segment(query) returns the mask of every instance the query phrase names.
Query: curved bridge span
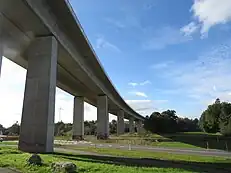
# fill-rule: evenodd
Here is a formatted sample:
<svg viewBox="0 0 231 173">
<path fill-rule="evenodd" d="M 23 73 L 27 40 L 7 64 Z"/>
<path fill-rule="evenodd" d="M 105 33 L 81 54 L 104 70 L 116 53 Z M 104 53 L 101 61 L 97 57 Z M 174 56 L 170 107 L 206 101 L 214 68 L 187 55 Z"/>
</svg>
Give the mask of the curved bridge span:
<svg viewBox="0 0 231 173">
<path fill-rule="evenodd" d="M 130 132 L 134 132 L 134 122 L 135 120 L 138 132 L 142 129 L 142 122 L 145 118 L 135 111 L 124 101 L 115 88 L 105 72 L 81 27 L 68 1 L 64 0 L 0 0 L 0 72 L 1 68 L 2 55 L 10 59 L 27 70 L 26 84 L 24 97 L 19 146 L 19 149 L 31 152 L 49 152 L 53 151 L 54 129 L 55 91 L 55 87 L 57 86 L 75 97 L 74 102 L 73 125 L 73 139 L 82 139 L 84 134 L 84 110 L 83 103 L 85 101 L 97 107 L 97 134 L 98 138 L 108 138 L 109 134 L 108 112 L 118 116 L 117 127 L 117 133 L 120 134 L 124 133 L 124 118 L 129 119 L 130 125 Z"/>
</svg>

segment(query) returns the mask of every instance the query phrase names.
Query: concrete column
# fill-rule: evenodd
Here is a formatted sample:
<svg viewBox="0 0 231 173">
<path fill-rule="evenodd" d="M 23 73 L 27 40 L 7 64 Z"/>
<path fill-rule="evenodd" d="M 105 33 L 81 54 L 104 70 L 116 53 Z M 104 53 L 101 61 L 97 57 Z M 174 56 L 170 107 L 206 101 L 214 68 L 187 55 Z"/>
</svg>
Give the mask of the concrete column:
<svg viewBox="0 0 231 173">
<path fill-rule="evenodd" d="M 74 100 L 74 107 L 73 124 L 73 134 L 72 139 L 77 140 L 83 140 L 84 138 L 84 97 L 75 97 Z"/>
<path fill-rule="evenodd" d="M 129 131 L 130 133 L 134 133 L 135 132 L 134 119 L 133 117 L 130 117 L 129 122 Z"/>
<path fill-rule="evenodd" d="M 57 60 L 58 44 L 55 37 L 50 36 L 48 37 L 43 37 L 35 39 L 31 45 L 26 53 L 28 60 L 28 67 L 26 79 L 26 83 L 24 97 L 22 116 L 21 123 L 21 128 L 19 140 L 19 149 L 23 151 L 37 153 L 42 153 L 53 152 L 54 130 L 55 101 L 56 82 Z"/>
<path fill-rule="evenodd" d="M 124 120 L 124 111 L 123 110 L 119 110 L 117 114 L 117 135 L 121 135 L 124 134 L 125 127 Z"/>
<path fill-rule="evenodd" d="M 98 96 L 97 105 L 97 138 L 100 139 L 107 139 L 109 136 L 109 123 L 108 106 L 108 99 L 106 95 L 102 95 L 104 96 Z"/>
<path fill-rule="evenodd" d="M 142 134 L 143 130 L 142 131 L 143 126 L 142 128 L 142 122 L 143 121 L 139 120 L 137 121 L 136 122 L 137 132 L 138 134 Z"/>
</svg>

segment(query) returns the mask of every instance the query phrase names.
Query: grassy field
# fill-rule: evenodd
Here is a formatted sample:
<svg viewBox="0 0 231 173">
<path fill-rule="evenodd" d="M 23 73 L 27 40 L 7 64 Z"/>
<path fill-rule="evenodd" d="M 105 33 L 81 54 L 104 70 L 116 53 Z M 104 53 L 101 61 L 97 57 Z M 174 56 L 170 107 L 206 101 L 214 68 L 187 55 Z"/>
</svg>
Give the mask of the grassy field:
<svg viewBox="0 0 231 173">
<path fill-rule="evenodd" d="M 91 141 L 97 143 L 117 143 L 124 144 L 143 145 L 156 146 L 163 147 L 184 148 L 202 148 L 226 150 L 227 151 L 231 150 L 231 138 L 229 137 L 224 137 L 219 134 L 211 134 L 200 132 L 188 132 L 190 133 L 186 133 L 164 134 L 148 134 L 140 136 L 136 134 L 127 134 L 120 136 L 110 136 L 110 139 L 103 141 L 95 140 L 97 139 L 93 136 L 86 136 L 86 140 Z"/>
<path fill-rule="evenodd" d="M 168 159 L 163 159 L 163 154 L 157 156 L 156 155 L 156 159 L 139 159 L 140 153 L 132 154 L 133 157 L 130 157 L 132 153 L 120 153 L 129 158 L 121 158 L 114 156 L 98 156 L 71 154 L 65 153 L 43 154 L 39 155 L 43 158 L 43 166 L 34 166 L 28 165 L 26 161 L 30 156 L 30 154 L 21 152 L 16 149 L 12 147 L 0 147 L 0 167 L 7 167 L 14 168 L 23 172 L 28 173 L 32 172 L 39 173 L 45 173 L 52 172 L 50 165 L 54 162 L 67 161 L 75 163 L 77 165 L 79 173 L 109 173 L 134 173 L 132 172 L 141 173 L 149 173 L 153 172 L 160 173 L 185 173 L 214 172 L 225 173 L 231 171 L 230 165 L 231 161 L 225 158 L 203 158 L 206 160 L 199 160 L 195 158 L 190 160 L 188 158 L 184 158 L 180 156 L 176 157 L 172 156 Z M 162 158 L 161 160 L 157 158 Z"/>
<path fill-rule="evenodd" d="M 95 136 L 85 136 L 85 140 L 88 141 L 95 143 L 117 143 L 126 145 L 130 144 L 135 145 L 144 145 L 158 147 L 179 148 L 188 148 L 192 149 L 197 148 L 216 149 L 228 151 L 231 151 L 231 138 L 229 137 L 224 137 L 219 134 L 211 134 L 200 132 L 190 132 L 186 133 L 164 134 L 146 134 L 139 136 L 141 135 L 135 134 L 126 134 L 119 136 L 111 135 L 109 140 L 97 140 Z M 71 136 L 62 136 L 60 137 L 55 137 L 56 140 L 71 140 Z M 10 142 L 9 140 L 8 144 L 12 144 L 11 140 Z"/>
<path fill-rule="evenodd" d="M 226 162 L 231 164 L 231 156 L 229 157 L 216 157 L 208 156 L 188 155 L 176 154 L 165 152 L 156 152 L 142 151 L 128 150 L 124 150 L 109 148 L 104 148 L 86 147 L 82 147 L 71 145 L 67 145 L 63 146 L 57 146 L 61 148 L 72 149 L 82 151 L 91 152 L 101 154 L 116 156 L 120 156 L 125 157 L 123 156 L 134 158 L 145 158 L 156 159 L 177 161 L 181 161 L 200 162 L 214 163 L 219 162 Z"/>
</svg>

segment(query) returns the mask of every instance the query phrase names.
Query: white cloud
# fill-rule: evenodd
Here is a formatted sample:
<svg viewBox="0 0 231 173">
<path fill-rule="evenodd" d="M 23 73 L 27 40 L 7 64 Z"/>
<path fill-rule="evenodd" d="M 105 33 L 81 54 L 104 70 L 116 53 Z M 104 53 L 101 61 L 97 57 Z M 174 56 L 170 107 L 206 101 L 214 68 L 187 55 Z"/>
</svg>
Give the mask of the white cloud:
<svg viewBox="0 0 231 173">
<path fill-rule="evenodd" d="M 207 34 L 211 27 L 212 27 L 218 24 L 225 24 L 231 20 L 231 1 L 229 0 L 194 0 L 194 4 L 192 5 L 191 10 L 193 13 L 194 21 L 184 27 L 183 26 L 185 33 L 191 34 L 193 33 L 198 29 L 196 28 L 200 27 L 200 31 L 202 35 Z"/>
<path fill-rule="evenodd" d="M 173 64 L 173 61 L 165 61 L 167 62 L 163 62 L 151 65 L 151 67 L 152 69 L 161 70 L 166 68 L 172 64 Z"/>
<path fill-rule="evenodd" d="M 148 96 L 143 92 L 136 91 L 133 91 L 129 92 L 130 94 L 138 96 L 147 98 Z"/>
<path fill-rule="evenodd" d="M 184 33 L 185 36 L 189 36 L 195 32 L 199 29 L 199 25 L 198 27 L 195 22 L 190 22 L 189 24 L 181 28 L 180 31 Z"/>
<path fill-rule="evenodd" d="M 106 49 L 119 53 L 122 51 L 115 45 L 106 40 L 104 37 L 100 36 L 99 36 L 96 41 L 96 48 L 99 49 Z"/>
<path fill-rule="evenodd" d="M 141 86 L 147 85 L 152 83 L 148 80 L 145 81 L 140 83 Z"/>
<path fill-rule="evenodd" d="M 134 110 L 138 112 L 142 115 L 144 116 L 149 115 L 153 112 L 156 111 L 160 111 L 160 112 L 164 110 L 164 109 L 160 107 L 167 102 L 169 101 L 166 100 L 125 100 L 127 104 L 129 104 Z"/>
<path fill-rule="evenodd" d="M 134 87 L 138 86 L 142 86 L 146 85 L 151 84 L 151 81 L 147 80 L 139 83 L 135 82 L 131 82 L 127 84 L 130 85 Z"/>
<path fill-rule="evenodd" d="M 167 69 L 170 70 L 162 72 L 161 77 L 167 78 L 171 83 L 179 88 L 181 92 L 178 92 L 178 94 L 187 96 L 196 100 L 202 103 L 207 103 L 218 98 L 222 100 L 231 101 L 231 98 L 229 94 L 231 91 L 231 75 L 230 70 L 231 58 L 230 60 L 231 54 L 231 42 L 217 46 L 213 48 L 209 51 L 204 53 L 195 60 L 191 61 L 187 63 L 176 63 Z"/>
<path fill-rule="evenodd" d="M 140 84 L 134 82 L 130 82 L 130 83 L 127 84 L 130 85 L 134 87 Z"/>
<path fill-rule="evenodd" d="M 148 40 L 145 41 L 143 45 L 142 45 L 144 49 L 149 50 L 159 50 L 163 49 L 168 46 L 173 45 L 184 43 L 192 39 L 191 36 L 187 36 L 178 29 L 169 26 L 158 29 L 157 31 L 151 31 L 149 35 L 147 36 Z"/>
</svg>

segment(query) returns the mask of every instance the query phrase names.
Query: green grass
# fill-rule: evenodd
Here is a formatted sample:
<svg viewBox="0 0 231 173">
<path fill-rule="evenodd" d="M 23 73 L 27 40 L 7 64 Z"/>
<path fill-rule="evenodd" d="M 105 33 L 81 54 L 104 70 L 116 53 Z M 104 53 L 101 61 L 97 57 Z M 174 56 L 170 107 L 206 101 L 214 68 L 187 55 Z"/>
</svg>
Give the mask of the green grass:
<svg viewBox="0 0 231 173">
<path fill-rule="evenodd" d="M 147 134 L 139 135 L 135 133 L 133 134 L 125 134 L 120 136 L 116 136 L 110 135 L 110 139 L 102 141 L 100 140 L 96 140 L 96 136 L 86 136 L 86 140 L 89 141 L 96 143 L 116 143 L 123 144 L 142 145 L 155 146 L 160 147 L 181 148 L 189 148 L 191 149 L 204 148 L 224 150 L 231 150 L 231 137 L 225 137 L 220 135 L 219 133 L 215 134 L 210 134 L 202 132 L 183 132 L 185 133 L 165 134 Z"/>
<path fill-rule="evenodd" d="M 1 144 L 6 145 L 17 145 L 18 143 L 18 141 L 4 141 L 0 143 L 1 146 Z"/>
<path fill-rule="evenodd" d="M 177 148 L 188 148 L 192 149 L 197 148 L 203 148 L 201 147 L 185 143 L 178 142 L 172 141 L 174 142 L 158 142 L 152 143 L 152 146 L 161 147 Z"/>
<path fill-rule="evenodd" d="M 144 145 L 157 147 L 178 148 L 183 148 L 188 149 L 186 148 L 194 149 L 203 148 L 225 150 L 225 151 L 229 150 L 230 152 L 231 148 L 231 137 L 226 137 L 222 136 L 218 133 L 214 134 L 210 134 L 202 132 L 183 132 L 185 133 L 165 134 L 154 134 L 146 133 L 148 134 L 138 135 L 137 133 L 131 134 L 126 134 L 119 136 L 111 135 L 109 140 L 98 140 L 97 141 L 96 136 L 85 136 L 85 140 L 88 141 L 95 143 L 115 143 L 127 145 L 129 144 L 136 145 Z M 71 136 L 62 136 L 60 137 L 55 137 L 56 140 L 71 140 Z"/>
<path fill-rule="evenodd" d="M 142 151 L 126 150 L 116 149 L 108 148 L 110 149 L 105 148 L 85 147 L 80 147 L 71 145 L 67 146 L 58 146 L 61 148 L 74 149 L 83 151 L 109 155 L 116 156 L 123 156 L 135 158 L 144 158 L 159 159 L 177 161 L 181 161 L 200 162 L 214 163 L 219 162 L 226 162 L 231 164 L 231 157 L 219 157 L 191 155 L 176 154 L 164 152 L 154 152 Z"/>
<path fill-rule="evenodd" d="M 158 165 L 153 167 L 145 167 L 145 163 L 142 167 L 138 166 L 130 166 L 120 165 L 112 160 L 106 161 L 102 158 L 93 158 L 76 155 L 60 154 L 55 154 L 51 155 L 41 154 L 42 159 L 44 164 L 41 166 L 32 166 L 28 165 L 26 161 L 30 156 L 30 154 L 21 152 L 16 149 L 12 147 L 11 148 L 7 147 L 0 147 L 0 167 L 7 167 L 14 168 L 23 172 L 28 173 L 47 173 L 52 172 L 50 165 L 54 162 L 66 161 L 70 161 L 76 164 L 78 168 L 78 173 L 110 173 L 135 173 L 133 172 L 140 173 L 150 173 L 154 172 L 159 173 L 186 173 L 199 172 L 197 171 L 193 171 L 199 168 L 193 168 L 193 165 L 188 165 L 191 167 L 183 168 L 174 168 L 175 166 L 170 164 L 162 165 L 163 166 Z M 211 167 L 206 167 L 206 169 L 214 169 Z M 121 164 L 125 163 L 127 161 L 122 161 Z M 186 167 L 183 164 L 182 167 Z"/>
</svg>

